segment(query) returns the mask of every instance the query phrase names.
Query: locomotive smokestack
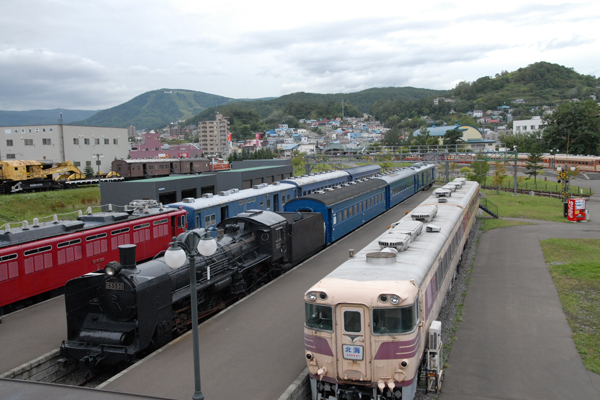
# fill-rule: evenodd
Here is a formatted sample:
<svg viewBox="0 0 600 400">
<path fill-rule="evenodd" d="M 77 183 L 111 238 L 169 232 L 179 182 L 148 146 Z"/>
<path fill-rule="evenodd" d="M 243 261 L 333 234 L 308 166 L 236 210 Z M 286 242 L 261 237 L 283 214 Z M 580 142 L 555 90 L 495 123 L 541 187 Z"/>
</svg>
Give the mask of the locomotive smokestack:
<svg viewBox="0 0 600 400">
<path fill-rule="evenodd" d="M 122 245 L 118 246 L 119 250 L 120 258 L 120 263 L 124 269 L 136 269 L 136 244 L 128 244 L 126 245 Z"/>
</svg>

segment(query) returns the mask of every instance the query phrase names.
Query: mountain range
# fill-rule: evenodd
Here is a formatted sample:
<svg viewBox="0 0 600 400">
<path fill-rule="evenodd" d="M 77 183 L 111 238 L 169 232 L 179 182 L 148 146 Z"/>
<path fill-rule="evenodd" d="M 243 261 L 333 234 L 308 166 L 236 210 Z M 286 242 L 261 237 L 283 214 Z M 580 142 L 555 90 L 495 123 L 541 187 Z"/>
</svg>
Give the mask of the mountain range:
<svg viewBox="0 0 600 400">
<path fill-rule="evenodd" d="M 60 113 L 65 124 L 92 126 L 127 127 L 132 125 L 139 129 L 150 129 L 163 128 L 171 123 L 193 123 L 214 118 L 216 111 L 229 116 L 237 116 L 265 119 L 277 112 L 297 118 L 305 118 L 319 114 L 340 113 L 342 101 L 346 106 L 345 115 L 356 115 L 388 108 L 388 117 L 401 114 L 398 110 L 403 107 L 405 116 L 436 113 L 429 105 L 431 98 L 445 96 L 453 99 L 456 112 L 471 109 L 491 109 L 518 99 L 528 107 L 562 101 L 567 99 L 594 96 L 600 98 L 600 79 L 592 76 L 579 74 L 571 68 L 545 62 L 538 62 L 512 72 L 503 71 L 494 77 L 482 77 L 473 82 L 461 82 L 451 90 L 436 90 L 408 87 L 373 88 L 353 93 L 321 94 L 299 92 L 275 98 L 249 99 L 237 99 L 196 91 L 180 89 L 162 89 L 146 92 L 120 105 L 101 111 L 69 110 L 0 111 L 0 126 L 55 124 L 60 123 Z"/>
</svg>

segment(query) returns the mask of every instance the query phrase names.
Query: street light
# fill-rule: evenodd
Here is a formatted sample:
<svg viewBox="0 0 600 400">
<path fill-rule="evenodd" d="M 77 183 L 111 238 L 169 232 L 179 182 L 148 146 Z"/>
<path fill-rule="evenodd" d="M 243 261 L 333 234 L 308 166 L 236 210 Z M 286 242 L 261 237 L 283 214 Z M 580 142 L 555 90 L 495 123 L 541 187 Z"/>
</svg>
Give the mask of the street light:
<svg viewBox="0 0 600 400">
<path fill-rule="evenodd" d="M 103 157 L 103 154 L 94 154 L 94 155 L 97 159 L 97 174 L 99 177 L 100 173 L 100 158 Z"/>
<path fill-rule="evenodd" d="M 195 387 L 195 391 L 192 400 L 203 400 L 204 396 L 201 390 L 200 365 L 199 354 L 198 325 L 198 307 L 196 284 L 197 286 L 196 269 L 196 257 L 201 255 L 207 257 L 213 255 L 217 249 L 217 244 L 210 234 L 208 230 L 202 229 L 196 229 L 181 234 L 176 238 L 174 238 L 170 248 L 165 253 L 164 259 L 169 268 L 176 269 L 184 265 L 187 257 L 189 268 L 190 287 L 191 295 L 192 325 Z M 210 279 L 208 271 L 207 278 Z"/>
<path fill-rule="evenodd" d="M 551 153 L 553 153 L 554 157 L 553 164 L 552 168 L 555 168 L 556 166 L 556 154 L 558 153 L 559 149 L 551 149 Z"/>
</svg>

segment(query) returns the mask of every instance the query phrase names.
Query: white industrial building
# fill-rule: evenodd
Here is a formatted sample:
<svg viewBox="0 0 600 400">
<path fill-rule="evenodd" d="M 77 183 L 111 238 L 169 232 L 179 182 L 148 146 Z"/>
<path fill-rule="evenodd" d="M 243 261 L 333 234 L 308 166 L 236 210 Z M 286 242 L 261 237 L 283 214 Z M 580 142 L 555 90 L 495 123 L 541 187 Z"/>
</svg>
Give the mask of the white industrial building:
<svg viewBox="0 0 600 400">
<path fill-rule="evenodd" d="M 518 133 L 522 133 L 538 131 L 542 131 L 544 127 L 544 122 L 540 116 L 534 116 L 529 120 L 513 120 L 513 133 L 517 134 Z"/>
<path fill-rule="evenodd" d="M 93 166 L 95 172 L 99 171 L 105 174 L 111 171 L 111 164 L 114 159 L 127 158 L 129 152 L 127 128 L 116 128 L 81 126 L 77 126 L 57 124 L 58 125 L 10 126 L 0 127 L 0 132 L 4 132 L 4 136 L 0 142 L 0 160 L 34 160 L 49 164 L 53 164 L 69 160 L 82 171 L 87 164 Z"/>
</svg>

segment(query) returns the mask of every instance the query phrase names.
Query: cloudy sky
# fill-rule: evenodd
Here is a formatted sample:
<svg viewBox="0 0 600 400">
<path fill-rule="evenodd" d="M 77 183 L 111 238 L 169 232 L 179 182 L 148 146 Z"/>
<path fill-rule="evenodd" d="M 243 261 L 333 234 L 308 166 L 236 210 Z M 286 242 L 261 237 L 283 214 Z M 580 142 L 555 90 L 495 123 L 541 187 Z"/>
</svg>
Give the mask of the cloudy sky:
<svg viewBox="0 0 600 400">
<path fill-rule="evenodd" d="M 452 89 L 460 80 L 473 81 L 482 76 L 492 76 L 504 70 L 512 71 L 538 61 L 557 63 L 584 74 L 600 76 L 600 8 L 595 0 L 567 1 L 512 1 L 493 2 L 449 0 L 394 1 L 310 0 L 299 1 L 241 0 L 200 1 L 193 0 L 5 0 L 0 2 L 0 110 L 22 110 L 62 108 L 95 110 L 113 107 L 147 91 L 163 88 L 195 90 L 235 98 L 273 97 L 300 91 L 320 93 L 354 92 L 373 87 L 406 86 L 437 89 Z"/>
</svg>

